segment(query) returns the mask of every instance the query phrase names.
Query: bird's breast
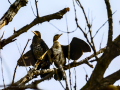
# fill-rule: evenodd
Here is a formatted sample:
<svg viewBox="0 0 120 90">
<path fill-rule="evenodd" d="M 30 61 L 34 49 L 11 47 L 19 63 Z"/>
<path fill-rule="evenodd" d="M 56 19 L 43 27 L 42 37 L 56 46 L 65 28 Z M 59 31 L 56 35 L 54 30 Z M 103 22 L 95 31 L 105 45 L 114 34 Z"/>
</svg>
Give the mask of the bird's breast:
<svg viewBox="0 0 120 90">
<path fill-rule="evenodd" d="M 53 44 L 52 51 L 53 49 L 53 54 L 54 56 L 60 53 L 61 53 L 61 44 L 60 46 L 59 42 L 54 42 Z"/>
<path fill-rule="evenodd" d="M 43 49 L 40 44 L 36 44 L 36 46 L 34 43 L 33 48 L 33 52 L 36 59 L 39 58 L 40 58 L 40 56 L 44 53 Z"/>
<path fill-rule="evenodd" d="M 53 45 L 52 49 L 53 53 L 54 57 L 55 56 L 54 60 L 58 60 L 60 64 L 64 65 L 66 61 L 66 59 L 64 57 L 64 53 L 63 53 L 61 45 L 60 46 L 59 42 L 55 42 Z M 56 55 L 57 55 L 57 56 L 56 57 Z"/>
</svg>

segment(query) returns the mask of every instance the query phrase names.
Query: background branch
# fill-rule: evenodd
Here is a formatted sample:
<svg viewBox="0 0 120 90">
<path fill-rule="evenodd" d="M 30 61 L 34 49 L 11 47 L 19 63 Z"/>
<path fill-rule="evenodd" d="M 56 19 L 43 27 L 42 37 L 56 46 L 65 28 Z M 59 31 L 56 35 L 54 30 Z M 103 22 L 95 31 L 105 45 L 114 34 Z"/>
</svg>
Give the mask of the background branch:
<svg viewBox="0 0 120 90">
<path fill-rule="evenodd" d="M 120 55 L 120 48 L 119 50 L 120 46 L 119 48 L 120 44 L 120 43 L 117 42 L 120 42 L 120 34 L 111 44 L 110 48 L 109 49 L 105 49 L 104 53 L 103 54 L 99 59 L 99 61 L 98 61 L 94 70 L 88 82 L 87 83 L 81 90 L 84 90 L 86 87 L 92 90 L 96 90 L 96 89 L 99 85 L 101 81 L 103 78 L 103 76 L 106 70 L 111 62 L 116 56 Z M 101 72 L 98 72 L 99 71 Z"/>
<path fill-rule="evenodd" d="M 107 8 L 108 18 L 109 22 L 108 20 L 109 25 L 108 38 L 107 46 L 109 46 L 112 42 L 113 29 L 112 23 L 113 25 L 112 14 L 111 7 L 109 1 L 110 0 L 105 0 L 106 8 Z"/>
<path fill-rule="evenodd" d="M 0 42 L 1 46 L 0 49 L 4 48 L 3 47 L 11 42 L 15 41 L 15 39 L 13 38 L 15 38 L 22 34 L 22 33 L 27 32 L 30 28 L 39 23 L 44 23 L 42 22 L 49 21 L 55 19 L 61 19 L 65 13 L 69 11 L 69 8 L 64 8 L 64 9 L 59 11 L 59 12 L 49 15 L 41 17 L 38 17 L 34 19 L 31 23 L 25 26 L 18 30 L 11 36 L 6 39 L 5 39 Z"/>
<path fill-rule="evenodd" d="M 14 17 L 17 13 L 21 7 L 26 6 L 26 5 L 28 1 L 29 0 L 17 0 L 12 4 L 11 4 L 10 8 L 8 10 L 3 16 L 0 20 L 0 29 L 4 26 L 8 24 L 10 22 L 11 22 Z M 8 0 L 8 1 L 9 1 L 10 0 Z"/>
<path fill-rule="evenodd" d="M 108 85 L 113 85 L 116 81 L 120 79 L 120 70 L 119 70 L 114 73 L 102 79 L 100 83 L 100 88 L 102 89 L 108 87 Z"/>
</svg>

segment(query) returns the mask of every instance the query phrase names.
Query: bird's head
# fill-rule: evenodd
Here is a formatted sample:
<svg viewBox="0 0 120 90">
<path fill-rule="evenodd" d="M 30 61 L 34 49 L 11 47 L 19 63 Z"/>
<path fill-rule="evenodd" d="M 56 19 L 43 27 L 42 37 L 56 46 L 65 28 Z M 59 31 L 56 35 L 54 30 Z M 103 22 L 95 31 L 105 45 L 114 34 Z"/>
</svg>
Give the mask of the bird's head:
<svg viewBox="0 0 120 90">
<path fill-rule="evenodd" d="M 41 38 L 41 35 L 39 31 L 32 31 L 31 29 L 31 32 L 33 32 L 35 36 Z"/>
<path fill-rule="evenodd" d="M 62 34 L 56 34 L 53 39 L 53 42 L 58 40 L 59 38 Z"/>
</svg>

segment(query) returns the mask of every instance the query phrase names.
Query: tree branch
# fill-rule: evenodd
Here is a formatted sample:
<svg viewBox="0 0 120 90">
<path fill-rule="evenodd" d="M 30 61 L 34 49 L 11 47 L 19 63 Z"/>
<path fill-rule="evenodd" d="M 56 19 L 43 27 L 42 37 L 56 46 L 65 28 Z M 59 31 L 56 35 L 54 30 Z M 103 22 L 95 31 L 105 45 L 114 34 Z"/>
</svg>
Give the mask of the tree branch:
<svg viewBox="0 0 120 90">
<path fill-rule="evenodd" d="M 26 75 L 22 78 L 16 82 L 11 86 L 10 87 L 14 86 L 18 85 L 17 86 L 24 80 L 26 81 L 22 84 L 22 86 L 26 84 L 25 83 L 29 82 L 30 80 L 41 74 L 50 73 L 50 74 L 43 78 L 39 80 L 37 80 L 30 84 L 28 85 L 31 85 L 31 88 L 35 88 L 33 86 L 33 84 L 36 85 L 41 82 L 47 79 L 52 76 L 52 75 L 56 73 L 57 70 L 57 72 L 61 69 L 55 68 L 51 69 L 46 69 L 38 70 L 34 70 L 32 73 L 32 76 L 30 76 L 31 78 L 29 80 L 25 79 L 27 80 L 24 79 L 30 75 L 28 74 Z M 94 54 L 92 54 L 92 55 L 78 62 L 74 62 L 70 63 L 70 66 L 72 67 L 69 67 L 69 65 L 64 66 L 63 68 L 66 70 L 71 68 L 74 67 L 75 67 L 84 63 L 87 63 L 85 62 L 94 57 Z M 96 53 L 99 54 L 103 52 L 104 52 L 105 48 L 101 49 L 101 50 Z M 35 76 L 33 77 L 32 78 L 33 75 Z M 20 87 L 20 86 L 19 85 L 19 87 Z M 26 87 L 27 87 L 27 86 L 26 85 Z M 8 88 L 9 88 L 9 87 L 8 86 Z"/>
<path fill-rule="evenodd" d="M 109 22 L 108 20 L 109 26 L 108 39 L 107 46 L 109 46 L 112 42 L 113 29 L 112 23 L 113 25 L 112 14 L 111 7 L 109 1 L 110 0 L 105 0 L 106 8 L 107 8 L 108 18 Z"/>
<path fill-rule="evenodd" d="M 93 72 L 88 82 L 87 83 L 81 90 L 85 90 L 85 88 L 89 88 L 91 90 L 96 90 L 96 89 L 99 85 L 101 81 L 103 78 L 103 76 L 106 70 L 111 62 L 116 56 L 120 55 L 120 48 L 119 50 L 120 46 L 120 34 L 111 44 L 111 46 L 109 48 L 107 47 L 104 52 L 103 54 L 99 59 Z"/>
<path fill-rule="evenodd" d="M 113 85 L 116 81 L 120 79 L 120 70 L 119 70 L 114 73 L 102 79 L 100 85 L 100 89 L 102 90 L 104 88 L 108 87 L 108 85 Z"/>
<path fill-rule="evenodd" d="M 41 17 L 38 17 L 34 19 L 31 23 L 25 26 L 18 30 L 11 36 L 6 39 L 2 40 L 0 43 L 1 47 L 0 48 L 1 49 L 6 45 L 9 43 L 14 41 L 14 37 L 15 38 L 22 34 L 22 33 L 27 32 L 30 28 L 39 23 L 44 23 L 42 22 L 48 21 L 49 23 L 50 20 L 57 19 L 61 19 L 65 13 L 69 11 L 69 8 L 64 8 L 64 9 L 59 11 L 59 12 L 49 15 Z"/>
<path fill-rule="evenodd" d="M 10 21 L 11 22 L 14 17 L 17 13 L 21 7 L 26 6 L 26 5 L 28 1 L 29 0 L 16 0 L 10 7 L 8 10 L 3 16 L 0 20 L 0 30 L 3 26 L 7 25 Z M 8 1 L 9 1 L 10 0 L 8 0 Z"/>
<path fill-rule="evenodd" d="M 93 50 L 95 54 L 95 58 L 98 59 L 98 57 L 96 56 L 96 49 L 95 49 L 94 41 L 93 41 L 93 36 L 92 37 L 91 26 L 90 23 L 88 21 L 85 11 L 82 5 L 79 0 L 76 0 L 77 4 L 80 6 L 83 12 L 84 16 L 85 16 L 85 20 L 86 20 L 87 26 L 88 26 L 89 32 L 90 33 L 91 43 L 90 45 Z M 87 39 L 87 38 L 86 38 Z M 88 40 L 87 40 L 88 41 Z"/>
</svg>

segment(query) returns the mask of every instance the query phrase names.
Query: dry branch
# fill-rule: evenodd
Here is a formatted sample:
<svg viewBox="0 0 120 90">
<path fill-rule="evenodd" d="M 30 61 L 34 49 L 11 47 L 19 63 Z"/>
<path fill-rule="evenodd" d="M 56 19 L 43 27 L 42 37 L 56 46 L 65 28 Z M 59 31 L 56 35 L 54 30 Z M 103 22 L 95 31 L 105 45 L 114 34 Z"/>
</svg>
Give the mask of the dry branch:
<svg viewBox="0 0 120 90">
<path fill-rule="evenodd" d="M 1 47 L 0 48 L 1 49 L 6 45 L 11 42 L 15 41 L 14 38 L 18 37 L 20 35 L 25 32 L 27 32 L 30 28 L 39 23 L 44 23 L 42 22 L 48 21 L 49 23 L 50 20 L 57 19 L 61 19 L 65 13 L 67 13 L 69 10 L 69 8 L 64 8 L 64 9 L 59 11 L 59 12 L 49 15 L 41 17 L 38 17 L 36 18 L 29 24 L 16 31 L 14 34 L 6 39 L 2 40 L 0 43 Z"/>
<path fill-rule="evenodd" d="M 91 27 L 89 23 L 86 15 L 83 7 L 79 0 L 76 0 L 76 2 L 81 8 L 85 17 L 86 23 L 87 21 L 87 26 L 88 26 L 91 39 L 91 43 L 88 38 L 87 33 L 85 33 L 83 29 L 82 29 L 78 23 L 77 15 L 76 14 L 76 10 L 74 2 L 74 0 L 73 1 L 73 5 L 75 13 L 75 19 L 77 27 L 81 30 L 84 36 L 91 47 L 95 54 L 96 59 L 98 59 L 98 57 L 96 55 L 96 51 L 95 46 L 93 40 L 92 34 L 91 31 Z"/>
<path fill-rule="evenodd" d="M 28 1 L 29 0 L 16 0 L 10 7 L 8 10 L 3 16 L 0 20 L 0 29 L 4 26 L 6 25 L 13 20 L 14 17 L 17 13 L 21 7 L 26 6 L 26 5 Z M 8 0 L 8 1 L 9 1 L 10 0 Z"/>
<path fill-rule="evenodd" d="M 83 33 L 85 37 L 86 38 L 88 43 L 89 43 L 95 54 L 95 58 L 98 59 L 98 57 L 96 55 L 96 51 L 94 43 L 92 34 L 91 30 L 91 26 L 89 22 L 88 21 L 85 11 L 82 5 L 79 0 L 76 0 L 77 3 L 81 8 L 85 17 L 86 22 L 89 30 L 91 41 L 91 42 L 90 44 L 87 37 L 87 33 L 85 36 L 85 32 Z M 76 22 L 77 24 L 77 21 Z"/>
<path fill-rule="evenodd" d="M 106 77 L 101 80 L 100 85 L 101 90 L 103 90 L 101 89 L 109 86 L 107 85 L 113 85 L 116 81 L 120 79 L 120 70 L 119 70 L 114 73 Z"/>
<path fill-rule="evenodd" d="M 101 80 L 102 82 L 103 76 L 104 74 L 109 65 L 113 59 L 119 55 L 120 55 L 120 48 L 119 50 L 120 46 L 120 34 L 111 44 L 111 46 L 109 48 L 107 47 L 104 52 L 103 54 L 99 59 L 93 72 L 88 82 L 87 83 L 81 90 L 84 90 L 89 88 L 91 90 L 97 90 L 98 86 L 99 87 Z"/>
<path fill-rule="evenodd" d="M 22 51 L 21 57 L 24 64 L 26 66 L 26 64 L 23 57 L 23 54 L 27 46 L 29 41 L 31 40 L 29 38 L 27 42 L 27 43 L 24 48 L 23 53 Z M 12 84 L 14 84 L 15 74 L 16 74 L 17 66 L 19 65 L 19 61 L 18 61 L 14 71 L 13 77 Z M 27 69 L 28 68 L 26 68 L 26 69 Z"/>
<path fill-rule="evenodd" d="M 108 18 L 109 22 L 108 20 L 109 25 L 108 38 L 107 46 L 109 46 L 112 42 L 113 29 L 113 25 L 111 24 L 113 24 L 112 15 L 111 7 L 109 1 L 110 0 L 105 0 L 106 8 L 107 8 Z"/>
<path fill-rule="evenodd" d="M 22 88 L 23 86 L 25 87 L 24 88 L 30 87 L 28 88 L 35 88 L 37 84 L 47 79 L 57 72 L 61 70 L 57 68 L 52 68 L 54 69 L 49 69 L 35 70 L 32 71 L 32 74 L 28 74 L 26 75 L 22 78 L 16 82 L 11 86 L 10 87 L 16 86 L 17 85 L 18 86 L 23 80 L 23 84 L 22 84 L 18 87 L 21 88 Z M 86 61 L 87 61 L 94 57 L 94 54 L 92 54 L 92 55 L 78 62 L 73 62 L 69 64 L 71 65 L 67 65 L 63 67 L 66 71 L 67 70 L 73 67 L 75 67 L 82 64 L 86 63 Z M 46 73 L 50 73 L 50 74 L 43 78 L 39 80 L 37 80 L 27 86 L 25 86 L 23 85 L 26 85 L 24 84 L 30 81 L 30 80 L 41 74 L 45 74 Z M 96 53 L 99 54 L 103 52 L 104 52 L 105 48 L 101 49 L 101 50 Z M 32 78 L 27 79 L 25 78 L 30 77 Z M 31 71 L 30 69 L 29 73 Z M 34 74 L 34 77 L 33 76 Z M 30 86 L 31 84 L 31 87 Z"/>
</svg>

